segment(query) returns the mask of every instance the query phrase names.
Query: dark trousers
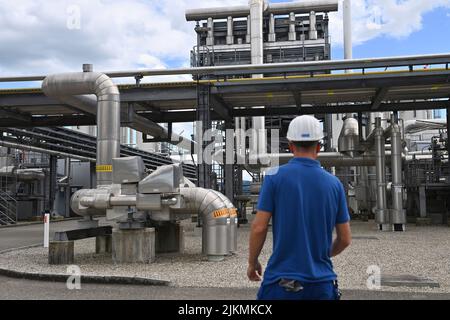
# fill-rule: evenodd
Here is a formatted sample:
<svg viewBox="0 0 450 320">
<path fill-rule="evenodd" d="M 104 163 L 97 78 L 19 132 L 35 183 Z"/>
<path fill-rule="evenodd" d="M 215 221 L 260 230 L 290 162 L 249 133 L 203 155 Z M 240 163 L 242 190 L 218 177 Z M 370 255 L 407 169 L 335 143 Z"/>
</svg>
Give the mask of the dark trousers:
<svg viewBox="0 0 450 320">
<path fill-rule="evenodd" d="M 290 291 L 283 287 L 278 282 L 270 284 L 265 284 L 263 283 L 258 293 L 257 298 L 259 300 L 340 300 L 340 295 L 339 291 L 336 281 L 326 281 L 328 282 L 310 283 L 298 283 L 301 285 L 302 289 L 297 292 Z"/>
</svg>

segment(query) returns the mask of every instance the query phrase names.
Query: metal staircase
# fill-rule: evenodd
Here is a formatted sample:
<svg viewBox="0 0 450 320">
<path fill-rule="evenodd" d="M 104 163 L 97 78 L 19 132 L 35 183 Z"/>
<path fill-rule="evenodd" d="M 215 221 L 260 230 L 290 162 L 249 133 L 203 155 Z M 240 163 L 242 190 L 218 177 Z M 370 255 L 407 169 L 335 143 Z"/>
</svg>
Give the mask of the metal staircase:
<svg viewBox="0 0 450 320">
<path fill-rule="evenodd" d="M 16 224 L 17 222 L 17 200 L 7 193 L 2 190 L 0 190 L 0 225 L 7 225 Z"/>
</svg>

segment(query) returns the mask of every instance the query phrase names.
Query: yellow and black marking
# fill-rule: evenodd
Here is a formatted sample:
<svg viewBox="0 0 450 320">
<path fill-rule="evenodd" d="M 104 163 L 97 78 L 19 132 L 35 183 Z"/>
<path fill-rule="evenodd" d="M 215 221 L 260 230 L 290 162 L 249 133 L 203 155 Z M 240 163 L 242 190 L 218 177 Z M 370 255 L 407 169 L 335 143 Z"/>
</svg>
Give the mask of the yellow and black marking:
<svg viewBox="0 0 450 320">
<path fill-rule="evenodd" d="M 113 168 L 112 165 L 97 165 L 96 168 L 96 172 L 104 173 L 109 172 L 113 172 Z"/>
<path fill-rule="evenodd" d="M 213 217 L 216 218 L 228 217 L 229 215 L 229 210 L 226 208 L 222 208 L 224 209 L 220 209 L 213 212 Z"/>
</svg>

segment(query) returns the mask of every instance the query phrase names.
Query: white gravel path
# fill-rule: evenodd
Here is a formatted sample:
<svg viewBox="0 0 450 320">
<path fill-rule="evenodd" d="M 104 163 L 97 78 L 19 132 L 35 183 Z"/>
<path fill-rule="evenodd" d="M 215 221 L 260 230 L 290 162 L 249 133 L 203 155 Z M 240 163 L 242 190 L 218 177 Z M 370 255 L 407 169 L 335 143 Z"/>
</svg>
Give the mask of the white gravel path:
<svg viewBox="0 0 450 320">
<path fill-rule="evenodd" d="M 335 269 L 339 273 L 341 289 L 366 289 L 367 267 L 371 265 L 379 265 L 383 274 L 397 275 L 408 274 L 427 277 L 440 283 L 440 288 L 395 288 L 383 287 L 383 290 L 396 291 L 439 292 L 450 292 L 450 227 L 420 227 L 408 226 L 407 233 L 379 233 L 373 223 L 353 222 L 353 235 L 356 236 L 351 247 L 340 256 L 334 259 Z M 170 285 L 185 287 L 256 287 L 260 284 L 249 282 L 246 277 L 247 251 L 249 227 L 239 228 L 239 245 L 237 254 L 227 258 L 222 262 L 209 262 L 201 254 L 201 238 L 190 231 L 186 232 L 185 243 L 186 249 L 183 255 L 159 255 L 154 264 L 144 265 L 113 265 L 109 255 L 95 255 L 95 238 L 75 242 L 75 263 L 80 267 L 83 274 L 88 275 L 135 276 L 172 281 Z M 66 274 L 66 266 L 48 266 L 47 261 L 47 252 L 42 248 L 31 248 L 0 254 L 0 267 L 25 272 Z M 271 252 L 272 233 L 269 233 L 261 258 L 261 263 L 266 264 Z M 368 239 L 358 239 L 358 236 L 378 237 L 378 240 Z"/>
</svg>

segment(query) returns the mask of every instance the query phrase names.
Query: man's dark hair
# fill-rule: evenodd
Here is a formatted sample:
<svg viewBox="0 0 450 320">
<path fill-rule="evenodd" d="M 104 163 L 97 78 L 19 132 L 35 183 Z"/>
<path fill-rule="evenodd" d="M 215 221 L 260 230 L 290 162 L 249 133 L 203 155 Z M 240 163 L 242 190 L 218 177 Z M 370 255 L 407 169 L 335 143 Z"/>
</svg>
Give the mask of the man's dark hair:
<svg viewBox="0 0 450 320">
<path fill-rule="evenodd" d="M 319 142 L 317 141 L 291 141 L 291 143 L 295 146 L 297 150 L 308 150 L 315 149 L 317 146 Z"/>
</svg>

